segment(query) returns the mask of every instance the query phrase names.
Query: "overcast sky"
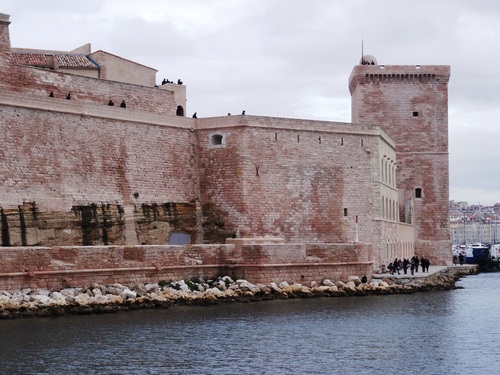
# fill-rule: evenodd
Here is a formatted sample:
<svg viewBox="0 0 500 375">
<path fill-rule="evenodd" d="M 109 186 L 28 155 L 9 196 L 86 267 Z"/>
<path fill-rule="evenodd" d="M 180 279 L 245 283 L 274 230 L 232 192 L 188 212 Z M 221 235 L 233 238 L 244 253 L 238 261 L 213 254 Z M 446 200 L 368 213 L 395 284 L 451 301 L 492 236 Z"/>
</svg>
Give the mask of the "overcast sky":
<svg viewBox="0 0 500 375">
<path fill-rule="evenodd" d="M 347 84 L 353 65 L 357 64 L 361 55 L 361 40 L 364 40 L 364 53 L 374 55 L 381 65 L 450 65 L 449 112 L 450 199 L 476 204 L 490 205 L 500 201 L 500 35 L 500 2 L 496 0 L 378 0 L 130 0 L 1 0 L 0 13 L 10 14 L 10 33 L 12 47 L 62 50 L 70 50 L 90 42 L 93 50 L 103 50 L 157 69 L 157 81 L 182 79 L 187 88 L 187 112 L 189 116 L 196 111 L 199 117 L 239 114 L 243 109 L 249 114 L 268 116 L 350 122 L 350 96 Z"/>
</svg>

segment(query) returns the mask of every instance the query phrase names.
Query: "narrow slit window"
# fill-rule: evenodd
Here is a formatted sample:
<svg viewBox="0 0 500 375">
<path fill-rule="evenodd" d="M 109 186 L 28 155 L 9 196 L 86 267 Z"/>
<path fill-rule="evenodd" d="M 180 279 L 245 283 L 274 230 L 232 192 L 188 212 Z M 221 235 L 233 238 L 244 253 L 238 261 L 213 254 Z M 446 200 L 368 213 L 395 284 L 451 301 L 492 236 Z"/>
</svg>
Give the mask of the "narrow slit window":
<svg viewBox="0 0 500 375">
<path fill-rule="evenodd" d="M 416 188 L 415 191 L 415 198 L 422 198 L 422 188 Z"/>
<path fill-rule="evenodd" d="M 342 136 L 341 138 L 340 145 L 344 145 L 344 140 Z"/>
<path fill-rule="evenodd" d="M 344 216 L 348 216 L 348 209 L 346 208 L 344 208 Z"/>
</svg>

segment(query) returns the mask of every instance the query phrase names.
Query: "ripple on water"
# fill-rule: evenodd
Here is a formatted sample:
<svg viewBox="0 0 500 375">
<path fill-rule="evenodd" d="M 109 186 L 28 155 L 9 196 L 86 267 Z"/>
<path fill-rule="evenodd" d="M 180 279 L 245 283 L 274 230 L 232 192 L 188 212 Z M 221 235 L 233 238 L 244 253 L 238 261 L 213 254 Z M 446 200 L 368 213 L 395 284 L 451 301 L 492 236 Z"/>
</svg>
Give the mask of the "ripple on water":
<svg viewBox="0 0 500 375">
<path fill-rule="evenodd" d="M 500 356 L 496 350 L 500 337 L 500 328 L 496 322 L 500 303 L 500 273 L 469 276 L 458 283 L 465 289 L 402 295 L 315 299 L 229 304 L 201 307 L 181 306 L 166 310 L 138 311 L 105 315 L 74 316 L 0 321 L 0 369 L 7 374 L 270 374 L 384 374 L 393 373 L 416 374 L 496 374 Z"/>
</svg>

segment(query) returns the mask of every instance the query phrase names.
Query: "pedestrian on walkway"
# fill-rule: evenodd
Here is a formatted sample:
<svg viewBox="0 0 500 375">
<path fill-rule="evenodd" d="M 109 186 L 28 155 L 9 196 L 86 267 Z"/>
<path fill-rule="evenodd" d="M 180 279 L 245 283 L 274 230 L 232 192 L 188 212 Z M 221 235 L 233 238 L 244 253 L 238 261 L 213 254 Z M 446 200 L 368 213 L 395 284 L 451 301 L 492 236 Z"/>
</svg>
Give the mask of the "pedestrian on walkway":
<svg viewBox="0 0 500 375">
<path fill-rule="evenodd" d="M 408 259 L 404 258 L 403 261 L 403 270 L 405 275 L 407 274 L 407 270 L 410 262 L 409 261 Z"/>
<path fill-rule="evenodd" d="M 461 253 L 459 255 L 459 264 L 462 265 L 463 265 L 464 261 L 464 255 L 465 254 Z"/>
<path fill-rule="evenodd" d="M 419 273 L 418 272 L 419 264 L 419 259 L 417 255 L 416 255 L 412 258 L 414 259 L 415 267 L 415 272 Z"/>
</svg>

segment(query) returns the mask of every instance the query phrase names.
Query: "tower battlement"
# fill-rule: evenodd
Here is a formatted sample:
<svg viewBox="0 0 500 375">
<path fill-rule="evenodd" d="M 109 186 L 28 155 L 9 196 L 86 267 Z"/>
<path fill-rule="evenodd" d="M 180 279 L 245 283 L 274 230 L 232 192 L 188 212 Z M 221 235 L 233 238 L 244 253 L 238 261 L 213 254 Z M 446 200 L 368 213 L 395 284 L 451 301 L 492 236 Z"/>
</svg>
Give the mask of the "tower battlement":
<svg viewBox="0 0 500 375">
<path fill-rule="evenodd" d="M 359 84 L 380 83 L 402 83 L 415 84 L 424 83 L 447 84 L 450 77 L 450 67 L 441 65 L 378 65 L 359 65 L 354 67 L 349 79 L 349 88 L 351 95 Z"/>
</svg>

